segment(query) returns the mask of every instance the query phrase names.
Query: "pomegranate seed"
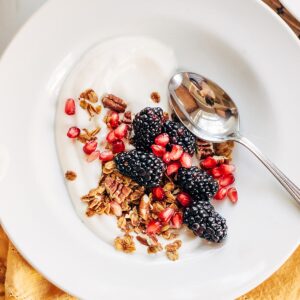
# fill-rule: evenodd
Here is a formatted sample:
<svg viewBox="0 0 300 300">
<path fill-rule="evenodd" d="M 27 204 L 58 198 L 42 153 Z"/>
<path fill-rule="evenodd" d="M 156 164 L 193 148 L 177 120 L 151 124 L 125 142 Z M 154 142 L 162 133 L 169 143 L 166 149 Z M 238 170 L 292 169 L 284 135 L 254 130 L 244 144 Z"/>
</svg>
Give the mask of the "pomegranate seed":
<svg viewBox="0 0 300 300">
<path fill-rule="evenodd" d="M 174 208 L 168 207 L 166 208 L 158 214 L 158 218 L 164 223 L 168 223 L 171 219 L 175 212 Z"/>
<path fill-rule="evenodd" d="M 112 143 L 112 149 L 113 153 L 119 153 L 124 151 L 125 149 L 125 145 L 123 141 L 119 140 Z"/>
<path fill-rule="evenodd" d="M 177 200 L 183 207 L 187 207 L 191 202 L 191 196 L 188 194 L 184 192 L 180 192 L 177 196 Z"/>
<path fill-rule="evenodd" d="M 180 159 L 180 158 L 183 153 L 183 148 L 179 145 L 173 145 L 172 149 L 170 153 L 170 159 L 175 161 L 176 160 Z"/>
<path fill-rule="evenodd" d="M 231 164 L 221 164 L 220 167 L 220 169 L 223 175 L 225 175 L 232 174 L 235 170 L 235 166 Z"/>
<path fill-rule="evenodd" d="M 170 164 L 169 164 L 167 168 L 167 174 L 168 176 L 174 173 L 176 173 L 181 166 L 182 165 L 178 162 L 174 162 Z"/>
<path fill-rule="evenodd" d="M 169 135 L 167 133 L 163 133 L 159 135 L 155 138 L 155 144 L 160 146 L 165 147 L 169 142 Z"/>
<path fill-rule="evenodd" d="M 154 187 L 152 190 L 152 194 L 154 199 L 156 200 L 160 200 L 160 201 L 164 199 L 165 195 L 165 193 L 162 187 Z"/>
<path fill-rule="evenodd" d="M 215 178 L 218 178 L 222 176 L 223 175 L 222 171 L 220 167 L 216 167 L 210 170 L 211 171 L 211 175 Z"/>
<path fill-rule="evenodd" d="M 119 114 L 117 112 L 113 111 L 110 114 L 109 121 L 109 125 L 110 123 L 111 128 L 117 128 L 119 125 Z"/>
<path fill-rule="evenodd" d="M 74 115 L 76 110 L 75 107 L 75 103 L 74 99 L 70 98 L 71 99 L 66 100 L 65 107 L 65 113 L 68 115 Z"/>
<path fill-rule="evenodd" d="M 223 187 L 219 189 L 214 197 L 214 199 L 219 200 L 223 200 L 225 197 L 227 193 L 227 188 L 225 187 Z"/>
<path fill-rule="evenodd" d="M 77 127 L 70 127 L 67 133 L 67 136 L 70 138 L 75 138 L 79 136 L 80 134 L 80 129 Z"/>
<path fill-rule="evenodd" d="M 236 203 L 238 200 L 238 195 L 237 191 L 235 187 L 232 187 L 228 189 L 227 195 L 230 200 L 232 203 Z"/>
<path fill-rule="evenodd" d="M 106 140 L 110 143 L 112 143 L 118 140 L 119 139 L 115 136 L 115 132 L 113 130 L 109 132 L 106 138 Z"/>
<path fill-rule="evenodd" d="M 112 160 L 114 156 L 111 150 L 106 150 L 102 152 L 101 152 L 99 156 L 99 159 L 104 162 Z"/>
<path fill-rule="evenodd" d="M 166 152 L 166 149 L 163 147 L 158 145 L 152 144 L 154 145 L 151 145 L 152 152 L 158 157 L 162 157 Z"/>
<path fill-rule="evenodd" d="M 87 141 L 83 147 L 83 151 L 87 154 L 90 154 L 96 150 L 97 146 L 97 141 L 95 140 L 91 140 L 93 141 Z"/>
<path fill-rule="evenodd" d="M 110 204 L 111 209 L 113 214 L 116 216 L 118 216 L 118 217 L 122 215 L 122 209 L 120 205 L 115 201 L 111 201 Z"/>
<path fill-rule="evenodd" d="M 147 234 L 152 235 L 160 232 L 162 225 L 160 222 L 161 221 L 156 220 L 152 220 L 147 224 L 147 228 L 146 230 Z"/>
<path fill-rule="evenodd" d="M 89 155 L 88 155 L 86 160 L 88 161 L 86 162 L 91 162 L 99 158 L 100 152 L 101 151 L 97 150 L 93 152 Z"/>
<path fill-rule="evenodd" d="M 231 185 L 235 180 L 234 176 L 231 174 L 227 174 L 229 175 L 223 175 L 219 180 L 219 185 L 223 187 Z"/>
<path fill-rule="evenodd" d="M 192 157 L 187 153 L 183 153 L 181 157 L 180 158 L 180 162 L 182 166 L 182 167 L 189 168 L 192 166 Z"/>
<path fill-rule="evenodd" d="M 121 139 L 125 137 L 127 133 L 128 129 L 128 125 L 123 123 L 117 127 L 114 131 L 115 136 L 119 139 Z"/>
<path fill-rule="evenodd" d="M 201 162 L 201 167 L 205 168 L 206 169 L 211 169 L 217 166 L 217 161 L 212 157 L 210 156 L 208 157 Z"/>
<path fill-rule="evenodd" d="M 181 213 L 178 212 L 174 214 L 171 221 L 174 228 L 178 229 L 182 226 L 183 222 L 183 218 Z"/>
<path fill-rule="evenodd" d="M 170 152 L 167 152 L 163 155 L 162 160 L 167 164 L 171 161 L 170 156 Z"/>
</svg>

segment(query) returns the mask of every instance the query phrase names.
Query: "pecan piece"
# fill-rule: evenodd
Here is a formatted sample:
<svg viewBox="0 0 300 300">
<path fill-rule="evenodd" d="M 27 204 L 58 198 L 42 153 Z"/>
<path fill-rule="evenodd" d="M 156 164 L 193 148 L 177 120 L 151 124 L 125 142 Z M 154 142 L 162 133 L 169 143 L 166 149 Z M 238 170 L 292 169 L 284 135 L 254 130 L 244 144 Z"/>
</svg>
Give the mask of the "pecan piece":
<svg viewBox="0 0 300 300">
<path fill-rule="evenodd" d="M 198 159 L 200 160 L 206 158 L 206 157 L 214 155 L 214 148 L 212 143 L 211 142 L 207 142 L 200 139 L 197 139 L 196 142 L 196 154 Z"/>
<path fill-rule="evenodd" d="M 118 97 L 111 94 L 107 94 L 102 100 L 102 102 L 104 106 L 105 107 L 118 112 L 125 112 L 125 111 L 127 107 L 127 103 L 122 99 Z"/>
<path fill-rule="evenodd" d="M 126 111 L 124 114 L 122 121 L 124 123 L 129 125 L 132 124 L 132 113 L 130 111 Z"/>
</svg>

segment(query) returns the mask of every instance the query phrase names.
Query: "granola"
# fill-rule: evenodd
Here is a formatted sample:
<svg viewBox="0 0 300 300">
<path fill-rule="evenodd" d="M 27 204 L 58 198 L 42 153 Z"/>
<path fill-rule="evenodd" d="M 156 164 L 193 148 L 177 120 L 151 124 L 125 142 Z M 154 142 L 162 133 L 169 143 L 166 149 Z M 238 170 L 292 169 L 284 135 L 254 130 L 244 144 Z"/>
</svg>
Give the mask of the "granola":
<svg viewBox="0 0 300 300">
<path fill-rule="evenodd" d="M 122 237 L 124 238 L 119 237 L 115 238 L 114 242 L 115 248 L 119 251 L 121 251 L 127 253 L 131 253 L 135 251 L 136 250 L 134 241 L 132 236 L 128 234 L 126 234 Z"/>
<path fill-rule="evenodd" d="M 96 126 L 91 129 L 72 127 L 72 132 L 67 136 L 84 144 L 83 150 L 87 156 L 87 162 L 92 162 L 99 159 L 102 164 L 100 178 L 97 186 L 89 190 L 88 194 L 81 196 L 81 201 L 86 204 L 86 216 L 91 217 L 97 215 L 113 215 L 116 219 L 117 226 L 124 235 L 115 238 L 114 243 L 116 249 L 126 253 L 133 253 L 136 249 L 134 238 L 142 245 L 146 247 L 148 255 L 158 253 L 165 249 L 165 254 L 169 260 L 174 261 L 180 257 L 178 251 L 182 244 L 178 237 L 183 224 L 183 212 L 188 209 L 192 202 L 191 194 L 187 194 L 178 181 L 179 172 L 178 170 L 181 166 L 188 169 L 192 166 L 192 156 L 184 150 L 182 145 L 168 145 L 170 137 L 167 133 L 167 141 L 156 136 L 154 148 L 149 149 L 163 161 L 168 166 L 167 171 L 162 176 L 158 186 L 147 188 L 138 184 L 140 176 L 134 177 L 130 174 L 121 174 L 121 168 L 118 168 L 118 159 L 113 159 L 119 152 L 124 152 L 131 139 L 131 135 L 134 115 L 130 111 L 126 111 L 127 104 L 123 99 L 111 94 L 107 94 L 102 99 L 103 106 L 107 109 L 104 119 L 108 132 L 105 141 L 99 139 L 100 127 Z M 234 166 L 229 164 L 232 157 L 233 142 L 214 144 L 198 139 L 195 144 L 196 156 L 200 162 L 200 167 L 209 172 L 215 178 L 228 174 L 233 177 Z M 87 89 L 79 95 L 79 106 L 88 112 L 90 119 L 101 113 L 101 107 L 98 103 L 99 98 L 93 89 Z M 139 162 L 135 160 L 133 167 L 138 166 L 142 176 L 150 176 L 154 171 L 154 163 L 147 172 L 141 168 Z M 234 204 L 237 199 L 235 188 L 231 187 L 228 191 L 228 197 Z M 75 180 L 77 175 L 72 171 L 67 171 L 65 175 L 68 180 Z M 204 85 L 201 91 L 203 97 L 213 97 Z M 160 102 L 160 96 L 157 92 L 153 92 L 150 98 L 155 102 Z M 161 123 L 169 119 L 169 113 L 161 111 Z M 181 129 L 178 133 L 177 140 L 184 134 Z M 220 182 L 224 183 L 230 179 L 221 177 Z M 219 198 L 223 187 L 214 195 Z M 174 171 L 168 173 L 168 168 L 173 165 Z M 165 160 L 164 154 L 169 154 L 169 162 Z M 163 245 L 163 240 L 173 242 Z M 72 108 L 67 110 L 72 112 L 76 110 Z M 150 121 L 155 118 L 151 114 Z M 97 147 L 105 149 L 101 152 Z M 144 156 L 150 155 L 145 151 Z M 225 173 L 220 173 L 222 168 Z"/>
<path fill-rule="evenodd" d="M 74 181 L 77 177 L 77 175 L 74 171 L 70 171 L 70 170 L 65 173 L 65 178 L 70 181 Z"/>
<path fill-rule="evenodd" d="M 153 102 L 158 103 L 160 102 L 160 96 L 158 92 L 152 92 L 150 96 L 153 101 Z"/>
</svg>

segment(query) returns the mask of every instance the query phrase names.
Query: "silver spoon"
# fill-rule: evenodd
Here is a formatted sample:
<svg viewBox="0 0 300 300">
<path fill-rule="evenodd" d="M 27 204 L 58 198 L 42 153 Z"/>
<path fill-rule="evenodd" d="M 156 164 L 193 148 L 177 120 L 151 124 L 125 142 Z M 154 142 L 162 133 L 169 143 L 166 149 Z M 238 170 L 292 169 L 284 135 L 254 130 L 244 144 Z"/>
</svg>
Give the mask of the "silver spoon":
<svg viewBox="0 0 300 300">
<path fill-rule="evenodd" d="M 210 142 L 217 142 L 234 141 L 243 145 L 251 151 L 267 168 L 277 179 L 287 191 L 288 191 L 298 204 L 300 204 L 300 189 L 279 170 L 269 159 L 264 156 L 258 148 L 247 139 L 240 134 L 239 129 L 239 116 L 237 107 L 233 101 L 222 88 L 212 81 L 202 76 L 195 73 L 185 72 L 174 74 L 169 83 L 170 103 L 176 115 L 187 128 L 197 137 Z"/>
</svg>

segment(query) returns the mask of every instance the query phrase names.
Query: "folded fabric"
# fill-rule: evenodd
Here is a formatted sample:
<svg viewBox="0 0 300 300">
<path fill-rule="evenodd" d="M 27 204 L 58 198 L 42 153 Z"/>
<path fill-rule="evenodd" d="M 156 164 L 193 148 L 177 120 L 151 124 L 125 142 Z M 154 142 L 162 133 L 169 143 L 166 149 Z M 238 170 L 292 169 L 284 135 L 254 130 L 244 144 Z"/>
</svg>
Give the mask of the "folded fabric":
<svg viewBox="0 0 300 300">
<path fill-rule="evenodd" d="M 46 300 L 50 299 L 63 300 L 75 300 L 75 298 L 62 291 L 49 282 L 41 275 L 32 268 L 22 257 L 7 238 L 7 237 L 0 226 L 0 300 Z M 293 300 L 300 300 L 300 245 L 295 252 L 282 267 L 267 280 L 253 290 L 237 300 L 280 300 L 284 299 Z"/>
</svg>

